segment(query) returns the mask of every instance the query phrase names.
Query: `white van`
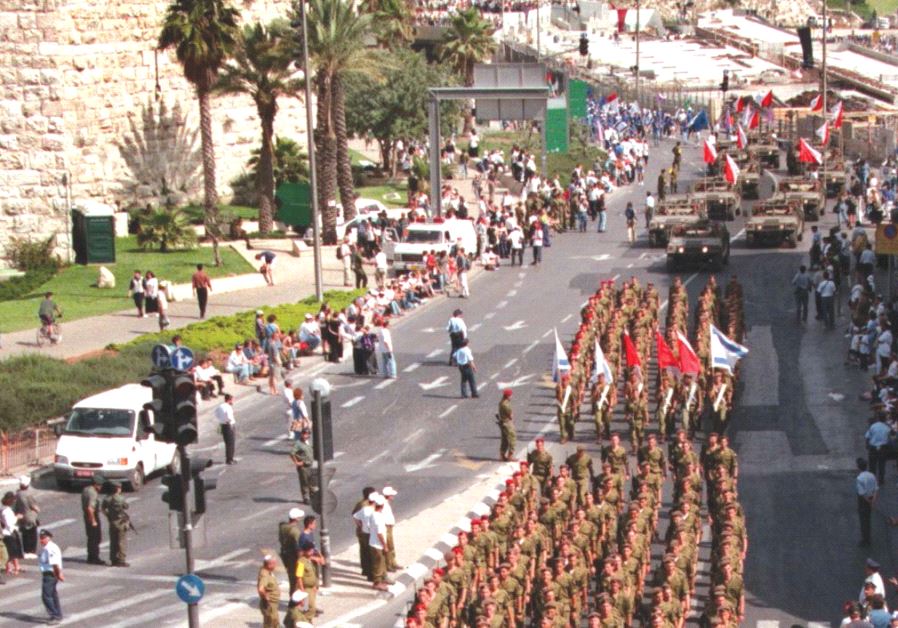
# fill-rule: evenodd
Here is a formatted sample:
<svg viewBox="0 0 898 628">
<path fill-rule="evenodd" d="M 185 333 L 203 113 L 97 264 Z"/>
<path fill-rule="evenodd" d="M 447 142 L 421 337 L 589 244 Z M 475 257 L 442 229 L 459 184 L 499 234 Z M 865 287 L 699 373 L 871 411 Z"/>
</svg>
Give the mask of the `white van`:
<svg viewBox="0 0 898 628">
<path fill-rule="evenodd" d="M 468 255 L 475 255 L 477 246 L 477 236 L 472 220 L 452 218 L 441 222 L 411 223 L 407 226 L 405 235 L 400 241 L 396 241 L 395 234 L 388 238 L 384 238 L 384 251 L 394 272 L 405 272 L 425 269 L 424 256 L 432 250 L 438 254 L 443 251 L 449 253 L 454 245 L 460 244 Z"/>
<path fill-rule="evenodd" d="M 88 483 L 96 472 L 106 479 L 125 481 L 132 492 L 140 489 L 147 475 L 168 467 L 174 469 L 178 463 L 175 443 L 157 442 L 151 428 L 154 420 L 152 411 L 144 409 L 144 405 L 152 401 L 152 389 L 136 384 L 128 384 L 119 388 L 103 392 L 78 402 L 58 430 L 59 435 L 54 464 L 54 471 L 57 484 L 61 489 L 80 483 Z"/>
</svg>

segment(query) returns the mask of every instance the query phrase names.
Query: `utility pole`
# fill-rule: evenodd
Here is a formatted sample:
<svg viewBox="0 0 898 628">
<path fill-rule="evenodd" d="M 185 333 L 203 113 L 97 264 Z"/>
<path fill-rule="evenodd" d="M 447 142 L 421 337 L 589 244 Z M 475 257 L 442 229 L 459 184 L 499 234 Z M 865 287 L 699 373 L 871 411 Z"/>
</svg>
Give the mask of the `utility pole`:
<svg viewBox="0 0 898 628">
<path fill-rule="evenodd" d="M 536 61 L 539 62 L 541 57 L 541 36 L 540 13 L 541 1 L 537 0 L 536 11 L 537 42 L 537 57 Z"/>
<path fill-rule="evenodd" d="M 193 574 L 195 566 L 193 552 L 193 526 L 191 508 L 189 500 L 190 483 L 191 479 L 190 460 L 185 445 L 178 445 L 181 488 L 183 497 L 181 513 L 183 519 L 182 538 L 185 551 L 186 569 L 186 574 Z M 200 628 L 198 607 L 195 602 L 187 605 L 189 628 Z"/>
<path fill-rule="evenodd" d="M 320 211 L 318 195 L 313 118 L 312 113 L 311 78 L 309 59 L 308 38 L 306 10 L 306 0 L 299 0 L 300 10 L 303 46 L 303 70 L 305 82 L 305 100 L 309 167 L 310 171 L 310 190 L 312 214 L 315 291 L 317 301 L 321 302 L 323 298 L 323 286 L 321 256 Z"/>
<path fill-rule="evenodd" d="M 312 406 L 317 472 L 320 526 L 319 531 L 321 546 L 321 553 L 324 560 L 321 570 L 322 586 L 326 588 L 331 586 L 330 541 L 326 520 L 325 503 L 325 495 L 327 487 L 325 476 L 325 463 L 326 459 L 324 447 L 324 432 L 322 404 L 322 390 L 313 383 L 312 390 Z"/>
<path fill-rule="evenodd" d="M 640 98 L 640 0 L 636 0 L 636 28 L 635 33 L 636 55 L 635 78 L 635 99 L 638 105 L 641 107 Z"/>
</svg>

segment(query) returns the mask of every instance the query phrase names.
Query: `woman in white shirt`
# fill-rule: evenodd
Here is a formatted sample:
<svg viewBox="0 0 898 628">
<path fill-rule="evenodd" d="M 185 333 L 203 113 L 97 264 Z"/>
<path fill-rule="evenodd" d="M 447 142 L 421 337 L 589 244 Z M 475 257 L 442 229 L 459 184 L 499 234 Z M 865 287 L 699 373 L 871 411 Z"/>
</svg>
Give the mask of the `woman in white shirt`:
<svg viewBox="0 0 898 628">
<path fill-rule="evenodd" d="M 145 276 L 144 287 L 144 311 L 147 313 L 153 313 L 158 311 L 157 301 L 159 292 L 159 282 L 152 271 L 147 271 Z"/>
<path fill-rule="evenodd" d="M 234 350 L 230 353 L 225 371 L 236 375 L 238 383 L 245 383 L 250 377 L 252 370 L 252 366 L 248 361 L 243 351 L 242 343 L 236 343 Z"/>
<path fill-rule="evenodd" d="M 397 368 L 393 352 L 393 347 L 391 333 L 388 328 L 389 324 L 389 320 L 383 320 L 377 330 L 378 350 L 381 355 L 381 363 L 382 371 L 385 377 L 393 379 L 397 376 L 396 372 Z"/>
<path fill-rule="evenodd" d="M 0 526 L 2 526 L 2 531 L 3 541 L 7 551 L 8 557 L 5 569 L 7 574 L 17 575 L 21 572 L 19 560 L 24 558 L 18 528 L 18 520 L 21 516 L 14 513 L 13 506 L 16 499 L 14 493 L 10 491 L 5 493 L 2 499 L 2 510 L 0 510 Z"/>
</svg>

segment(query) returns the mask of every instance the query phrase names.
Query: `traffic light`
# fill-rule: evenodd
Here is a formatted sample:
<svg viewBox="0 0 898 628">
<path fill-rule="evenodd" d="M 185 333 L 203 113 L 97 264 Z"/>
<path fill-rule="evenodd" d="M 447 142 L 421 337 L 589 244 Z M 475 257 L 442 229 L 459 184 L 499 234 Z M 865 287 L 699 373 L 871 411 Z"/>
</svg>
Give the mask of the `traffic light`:
<svg viewBox="0 0 898 628">
<path fill-rule="evenodd" d="M 159 373 L 153 373 L 141 381 L 141 385 L 152 389 L 153 395 L 153 401 L 144 404 L 144 409 L 152 411 L 154 424 L 152 429 L 158 437 L 162 437 L 162 433 L 166 424 L 170 421 L 171 410 L 168 378 Z"/>
<path fill-rule="evenodd" d="M 183 489 L 180 475 L 167 474 L 161 478 L 161 482 L 167 489 L 162 496 L 162 501 L 169 504 L 169 509 L 175 511 L 183 511 L 184 501 Z"/>
<path fill-rule="evenodd" d="M 720 88 L 722 92 L 727 93 L 729 86 L 729 77 L 728 70 L 723 70 L 723 78 L 720 84 Z"/>
<path fill-rule="evenodd" d="M 172 379 L 172 411 L 174 418 L 174 441 L 179 445 L 185 446 L 196 442 L 198 438 L 198 427 L 196 397 L 196 387 L 191 375 L 183 374 L 175 374 Z"/>
<path fill-rule="evenodd" d="M 194 482 L 195 507 L 194 514 L 203 514 L 206 510 L 206 491 L 217 489 L 217 478 L 207 478 L 203 477 L 203 471 L 212 465 L 212 460 L 207 458 L 191 459 L 190 467 Z"/>
<path fill-rule="evenodd" d="M 584 57 L 588 56 L 589 52 L 589 41 L 587 33 L 581 33 L 579 41 L 579 52 L 580 56 Z"/>
</svg>

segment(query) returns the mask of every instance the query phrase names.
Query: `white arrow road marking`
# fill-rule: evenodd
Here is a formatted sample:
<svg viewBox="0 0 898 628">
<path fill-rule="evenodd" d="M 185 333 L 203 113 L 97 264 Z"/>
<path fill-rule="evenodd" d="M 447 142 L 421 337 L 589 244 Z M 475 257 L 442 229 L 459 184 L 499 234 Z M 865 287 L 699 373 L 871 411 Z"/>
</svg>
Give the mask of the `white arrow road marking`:
<svg viewBox="0 0 898 628">
<path fill-rule="evenodd" d="M 439 377 L 431 382 L 427 383 L 420 383 L 418 384 L 423 390 L 428 391 L 440 387 L 448 385 L 448 376 L 443 375 Z"/>
<path fill-rule="evenodd" d="M 497 386 L 500 390 L 508 388 L 513 388 L 525 385 L 535 375 L 529 374 L 516 378 L 509 382 L 497 382 Z"/>
<path fill-rule="evenodd" d="M 442 419 L 446 417 L 454 411 L 458 406 L 457 404 L 454 404 L 441 413 L 438 417 L 438 418 Z"/>
<path fill-rule="evenodd" d="M 403 465 L 406 473 L 411 473 L 436 466 L 433 463 L 446 453 L 446 449 L 441 449 L 436 452 L 428 456 L 419 463 Z"/>
<path fill-rule="evenodd" d="M 828 396 L 832 399 L 837 402 L 842 401 L 845 397 L 845 395 L 840 393 L 828 393 Z"/>
<path fill-rule="evenodd" d="M 503 326 L 506 331 L 514 331 L 522 329 L 527 327 L 524 320 L 519 320 L 512 324 L 513 325 Z"/>
<path fill-rule="evenodd" d="M 366 398 L 362 395 L 363 396 L 357 396 L 349 400 L 341 405 L 342 408 L 349 408 L 357 404 Z"/>
</svg>

